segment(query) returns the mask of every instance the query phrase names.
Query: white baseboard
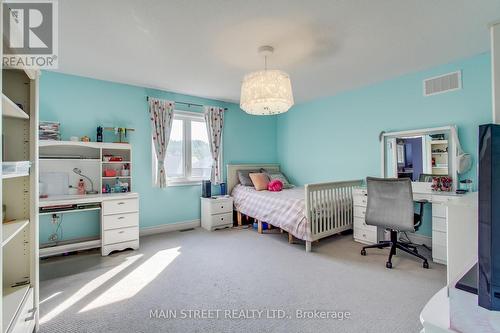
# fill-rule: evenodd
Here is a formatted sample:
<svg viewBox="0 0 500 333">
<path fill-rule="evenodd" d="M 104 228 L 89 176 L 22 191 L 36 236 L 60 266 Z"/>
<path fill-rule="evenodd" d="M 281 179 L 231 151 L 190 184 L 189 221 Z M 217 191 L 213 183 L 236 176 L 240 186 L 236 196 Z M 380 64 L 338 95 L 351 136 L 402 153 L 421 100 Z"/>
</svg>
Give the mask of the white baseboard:
<svg viewBox="0 0 500 333">
<path fill-rule="evenodd" d="M 83 239 L 74 240 L 60 243 L 60 245 L 40 248 L 39 256 L 42 258 L 61 254 L 71 252 L 86 250 L 94 248 L 101 248 L 101 239 Z M 139 236 L 144 236 L 156 234 L 200 227 L 200 220 L 183 221 L 175 223 L 171 223 L 152 227 L 141 228 L 139 232 Z"/>
<path fill-rule="evenodd" d="M 417 244 L 423 244 L 429 247 L 432 247 L 432 238 L 428 236 L 423 235 L 409 232 L 407 232 L 407 234 L 412 243 Z M 401 238 L 401 233 L 400 236 Z"/>
<path fill-rule="evenodd" d="M 193 228 L 200 227 L 200 221 L 198 218 L 197 220 L 185 221 L 180 222 L 161 225 L 151 227 L 141 228 L 139 233 L 140 237 L 150 235 L 163 233 Z"/>
</svg>

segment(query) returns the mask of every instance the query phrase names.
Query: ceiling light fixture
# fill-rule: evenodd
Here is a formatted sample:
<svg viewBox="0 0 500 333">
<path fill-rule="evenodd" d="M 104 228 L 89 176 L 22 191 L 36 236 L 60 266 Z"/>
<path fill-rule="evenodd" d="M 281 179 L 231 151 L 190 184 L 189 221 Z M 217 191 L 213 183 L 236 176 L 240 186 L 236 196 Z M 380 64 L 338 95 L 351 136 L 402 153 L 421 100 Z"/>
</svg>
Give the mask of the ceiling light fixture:
<svg viewBox="0 0 500 333">
<path fill-rule="evenodd" d="M 258 50 L 260 54 L 264 54 L 265 70 L 250 73 L 244 76 L 241 88 L 240 105 L 241 109 L 250 114 L 257 115 L 273 115 L 286 112 L 294 103 L 290 78 L 288 74 L 279 70 L 267 70 L 267 56 L 273 53 L 274 49 L 272 46 L 261 46 Z"/>
</svg>

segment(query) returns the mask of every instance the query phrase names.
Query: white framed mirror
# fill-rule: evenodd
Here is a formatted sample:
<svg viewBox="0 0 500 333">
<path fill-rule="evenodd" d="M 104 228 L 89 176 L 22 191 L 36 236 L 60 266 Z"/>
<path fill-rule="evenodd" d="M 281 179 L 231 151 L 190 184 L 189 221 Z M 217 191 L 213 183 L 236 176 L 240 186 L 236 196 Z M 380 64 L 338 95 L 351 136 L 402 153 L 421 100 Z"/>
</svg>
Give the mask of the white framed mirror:
<svg viewBox="0 0 500 333">
<path fill-rule="evenodd" d="M 404 131 L 381 133 L 380 137 L 381 147 L 381 175 L 385 178 L 408 178 L 417 183 L 427 183 L 432 182 L 432 176 L 442 176 L 447 175 L 451 177 L 453 182 L 453 191 L 457 189 L 458 181 L 458 177 L 456 161 L 457 153 L 457 131 L 454 125 L 440 127 L 419 129 Z"/>
</svg>

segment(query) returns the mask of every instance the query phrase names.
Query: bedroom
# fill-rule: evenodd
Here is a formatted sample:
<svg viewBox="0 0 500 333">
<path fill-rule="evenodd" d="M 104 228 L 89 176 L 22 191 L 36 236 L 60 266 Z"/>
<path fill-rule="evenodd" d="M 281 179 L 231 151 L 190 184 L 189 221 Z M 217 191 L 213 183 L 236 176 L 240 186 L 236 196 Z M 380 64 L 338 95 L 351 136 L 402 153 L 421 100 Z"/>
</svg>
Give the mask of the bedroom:
<svg viewBox="0 0 500 333">
<path fill-rule="evenodd" d="M 2 141 L 3 278 L 2 323 L 4 332 L 161 332 L 232 331 L 347 332 L 494 332 L 500 320 L 495 309 L 477 306 L 477 295 L 462 295 L 456 284 L 479 258 L 491 258 L 478 253 L 478 214 L 483 217 L 479 199 L 484 193 L 481 178 L 487 164 L 481 160 L 482 132 L 484 124 L 499 124 L 500 5 L 498 1 L 326 1 L 155 1 L 44 1 L 39 8 L 3 0 Z M 29 44 L 38 41 L 51 47 L 49 56 L 21 47 L 20 26 Z M 455 300 L 471 314 L 457 316 Z M 50 17 L 50 33 L 44 32 L 43 18 Z M 30 54 L 37 55 L 38 66 L 29 66 Z"/>
</svg>

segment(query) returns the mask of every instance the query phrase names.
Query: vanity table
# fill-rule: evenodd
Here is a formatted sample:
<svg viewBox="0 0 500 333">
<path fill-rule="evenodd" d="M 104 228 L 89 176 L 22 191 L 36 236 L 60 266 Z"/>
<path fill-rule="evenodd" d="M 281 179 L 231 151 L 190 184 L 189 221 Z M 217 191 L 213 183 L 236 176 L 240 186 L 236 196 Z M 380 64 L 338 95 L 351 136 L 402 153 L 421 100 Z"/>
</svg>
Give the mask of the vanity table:
<svg viewBox="0 0 500 333">
<path fill-rule="evenodd" d="M 448 261 L 448 237 L 450 224 L 459 225 L 468 222 L 463 220 L 465 216 L 472 214 L 477 214 L 477 193 L 470 193 L 459 195 L 452 192 L 433 192 L 430 187 L 430 183 L 422 183 L 416 182 L 412 184 L 414 200 L 427 200 L 432 206 L 432 258 L 434 262 L 447 265 Z M 354 188 L 353 196 L 354 206 L 354 212 L 353 233 L 355 241 L 365 244 L 374 244 L 383 239 L 383 230 L 378 230 L 377 226 L 370 226 L 365 223 L 365 219 L 367 200 L 367 192 L 365 187 Z M 454 237 L 461 239 L 460 232 L 452 228 Z M 463 215 L 462 209 L 465 202 L 468 202 L 467 206 L 467 214 Z"/>
</svg>

